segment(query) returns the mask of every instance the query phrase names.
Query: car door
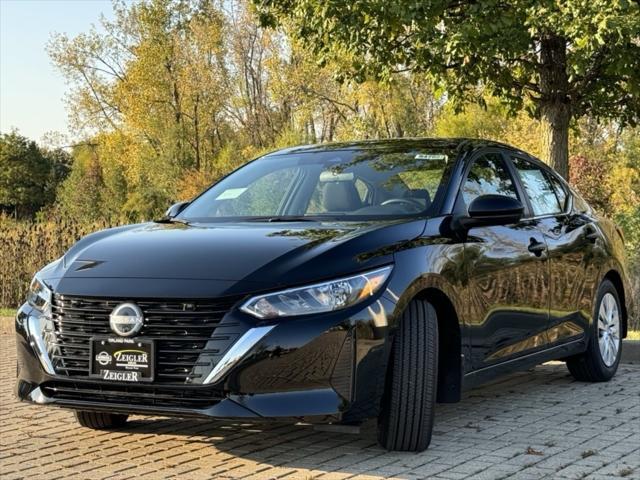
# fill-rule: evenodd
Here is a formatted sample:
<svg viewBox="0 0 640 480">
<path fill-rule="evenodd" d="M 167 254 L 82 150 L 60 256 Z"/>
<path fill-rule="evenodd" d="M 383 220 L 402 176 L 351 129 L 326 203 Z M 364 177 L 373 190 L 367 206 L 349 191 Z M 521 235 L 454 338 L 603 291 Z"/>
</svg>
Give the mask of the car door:
<svg viewBox="0 0 640 480">
<path fill-rule="evenodd" d="M 563 181 L 552 171 L 542 164 L 513 154 L 512 160 L 529 199 L 533 215 L 539 228 L 543 234 L 548 247 L 550 272 L 550 316 L 548 330 L 549 341 L 553 344 L 566 342 L 581 337 L 587 327 L 591 313 L 591 293 L 595 290 L 593 283 L 597 277 L 595 257 L 597 252 L 594 251 L 599 236 L 596 225 L 586 209 L 579 209 L 580 200 L 573 202 L 573 195 Z"/>
<path fill-rule="evenodd" d="M 516 224 L 473 228 L 468 233 L 464 246 L 464 253 L 468 299 L 465 320 L 468 333 L 472 366 L 476 369 L 507 361 L 545 347 L 548 342 L 545 332 L 548 321 L 548 264 L 545 241 L 534 220 L 526 219 Z M 492 194 L 508 195 L 521 200 L 528 214 L 528 204 L 519 185 L 513 176 L 513 171 L 500 151 L 486 151 L 475 158 L 468 167 L 456 203 L 456 212 L 465 211 L 472 200 L 481 195 Z"/>
</svg>

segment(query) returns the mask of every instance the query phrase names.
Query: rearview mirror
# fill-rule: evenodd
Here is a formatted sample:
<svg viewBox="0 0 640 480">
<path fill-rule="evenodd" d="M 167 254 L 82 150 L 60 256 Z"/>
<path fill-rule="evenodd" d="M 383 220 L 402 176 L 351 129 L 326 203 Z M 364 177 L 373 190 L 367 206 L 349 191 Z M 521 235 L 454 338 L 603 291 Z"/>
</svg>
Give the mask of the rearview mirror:
<svg viewBox="0 0 640 480">
<path fill-rule="evenodd" d="M 168 218 L 172 218 L 176 216 L 188 206 L 190 202 L 188 201 L 183 201 L 173 204 L 165 213 L 165 217 Z"/>
<path fill-rule="evenodd" d="M 524 209 L 522 203 L 518 200 L 509 196 L 490 194 L 492 195 L 483 195 L 476 198 L 471 202 L 468 208 L 468 216 L 462 216 L 457 219 L 457 224 L 467 230 L 474 227 L 486 226 L 507 225 L 516 223 L 521 219 Z"/>
</svg>

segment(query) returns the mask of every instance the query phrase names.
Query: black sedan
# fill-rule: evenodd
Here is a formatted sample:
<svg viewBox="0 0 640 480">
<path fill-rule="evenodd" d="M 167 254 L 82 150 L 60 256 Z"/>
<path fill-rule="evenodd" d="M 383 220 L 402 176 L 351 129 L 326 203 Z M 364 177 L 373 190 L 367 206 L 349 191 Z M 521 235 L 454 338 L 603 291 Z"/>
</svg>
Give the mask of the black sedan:
<svg viewBox="0 0 640 480">
<path fill-rule="evenodd" d="M 632 307 L 622 234 L 613 223 L 597 215 L 559 175 L 531 156 L 507 145 L 475 140 L 413 139 L 306 146 L 277 151 L 245 165 L 191 201 L 174 205 L 162 220 L 99 231 L 80 240 L 63 256 L 37 273 L 16 319 L 18 346 L 18 398 L 38 404 L 72 408 L 85 428 L 113 428 L 123 425 L 130 413 L 250 420 L 271 419 L 353 425 L 377 416 L 380 444 L 391 450 L 423 450 L 430 444 L 435 402 L 458 402 L 463 390 L 501 374 L 562 358 L 576 380 L 607 381 L 616 373 Z"/>
</svg>

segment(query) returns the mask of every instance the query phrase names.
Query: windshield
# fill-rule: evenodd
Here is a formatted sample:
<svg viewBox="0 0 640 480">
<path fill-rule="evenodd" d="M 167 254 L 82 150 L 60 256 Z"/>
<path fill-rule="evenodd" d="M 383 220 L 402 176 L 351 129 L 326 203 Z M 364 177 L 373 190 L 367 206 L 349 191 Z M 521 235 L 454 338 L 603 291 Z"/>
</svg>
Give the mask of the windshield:
<svg viewBox="0 0 640 480">
<path fill-rule="evenodd" d="M 247 164 L 216 184 L 193 201 L 178 217 L 184 220 L 196 222 L 221 221 L 226 219 L 277 220 L 333 219 L 354 220 L 429 215 L 435 214 L 456 155 L 452 150 L 419 148 L 410 150 L 332 150 L 298 153 L 271 154 Z"/>
</svg>

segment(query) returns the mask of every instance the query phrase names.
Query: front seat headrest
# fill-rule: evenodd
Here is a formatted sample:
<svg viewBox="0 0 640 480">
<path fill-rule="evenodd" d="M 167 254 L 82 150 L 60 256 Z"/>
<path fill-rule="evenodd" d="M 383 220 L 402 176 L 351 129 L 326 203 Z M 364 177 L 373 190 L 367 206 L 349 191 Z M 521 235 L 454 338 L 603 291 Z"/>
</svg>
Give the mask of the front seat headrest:
<svg viewBox="0 0 640 480">
<path fill-rule="evenodd" d="M 362 205 L 358 192 L 353 182 L 343 181 L 337 182 L 326 182 L 322 188 L 322 203 L 325 211 L 330 212 L 350 212 L 360 209 Z"/>
</svg>

